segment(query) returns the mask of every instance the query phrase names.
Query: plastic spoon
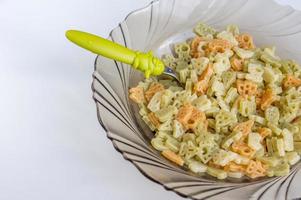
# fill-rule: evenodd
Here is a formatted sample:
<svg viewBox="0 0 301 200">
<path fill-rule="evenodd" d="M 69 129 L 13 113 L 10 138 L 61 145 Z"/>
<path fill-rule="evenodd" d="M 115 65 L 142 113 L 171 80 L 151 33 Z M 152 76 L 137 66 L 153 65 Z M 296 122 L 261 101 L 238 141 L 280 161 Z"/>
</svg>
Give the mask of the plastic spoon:
<svg viewBox="0 0 301 200">
<path fill-rule="evenodd" d="M 131 65 L 134 68 L 143 72 L 146 78 L 148 78 L 151 76 L 157 76 L 163 74 L 173 78 L 179 83 L 180 83 L 178 76 L 174 72 L 171 68 L 164 66 L 163 62 L 159 59 L 153 56 L 152 52 L 145 53 L 129 49 L 119 44 L 115 43 L 111 41 L 95 35 L 88 33 L 80 31 L 74 30 L 67 30 L 66 33 L 66 37 L 72 42 L 83 48 L 92 52 L 96 54 L 101 55 L 108 58 Z"/>
</svg>

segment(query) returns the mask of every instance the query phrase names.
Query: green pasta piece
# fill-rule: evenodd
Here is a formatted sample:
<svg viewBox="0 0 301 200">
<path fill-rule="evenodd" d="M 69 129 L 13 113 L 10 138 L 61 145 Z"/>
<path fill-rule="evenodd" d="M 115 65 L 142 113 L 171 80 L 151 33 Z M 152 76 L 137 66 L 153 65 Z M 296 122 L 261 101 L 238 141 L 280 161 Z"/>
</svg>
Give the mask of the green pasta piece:
<svg viewBox="0 0 301 200">
<path fill-rule="evenodd" d="M 185 156 L 185 159 L 190 159 L 192 158 L 197 154 L 198 150 L 198 149 L 192 141 L 188 141 L 187 144 Z"/>
<path fill-rule="evenodd" d="M 229 104 L 234 102 L 235 100 L 239 95 L 236 88 L 232 87 L 227 91 L 225 98 L 224 99 L 225 102 Z"/>
<path fill-rule="evenodd" d="M 216 38 L 225 40 L 230 42 L 232 45 L 237 46 L 238 44 L 238 43 L 234 36 L 231 32 L 223 31 L 219 33 L 216 35 Z"/>
<path fill-rule="evenodd" d="M 279 79 L 279 75 L 275 73 L 275 71 L 270 67 L 265 67 L 264 70 L 263 78 L 265 82 L 270 83 L 274 83 Z"/>
<path fill-rule="evenodd" d="M 252 51 L 243 49 L 238 47 L 234 47 L 233 49 L 238 56 L 243 59 L 248 59 L 254 56 L 254 52 Z"/>
<path fill-rule="evenodd" d="M 240 132 L 232 132 L 231 134 L 224 139 L 222 143 L 222 147 L 225 149 L 228 149 L 233 142 L 240 140 L 241 136 L 242 138 L 242 133 Z"/>
<path fill-rule="evenodd" d="M 222 81 L 224 85 L 225 89 L 229 89 L 231 86 L 236 80 L 236 74 L 235 72 L 227 71 L 225 72 L 223 72 L 222 75 Z"/>
<path fill-rule="evenodd" d="M 205 37 L 209 37 L 209 38 L 213 36 L 211 35 L 215 35 L 217 31 L 211 27 L 206 24 L 202 23 L 198 23 L 193 30 L 195 34 L 199 35 L 197 36 Z"/>
<path fill-rule="evenodd" d="M 203 163 L 207 163 L 210 159 L 211 160 L 214 154 L 218 149 L 216 145 L 212 145 L 208 144 L 207 145 L 203 144 L 205 145 L 201 145 L 200 144 L 199 149 L 196 155 L 198 159 L 199 158 Z"/>
<path fill-rule="evenodd" d="M 208 167 L 200 162 L 196 161 L 194 161 L 194 160 L 190 162 L 188 166 L 188 167 L 192 172 L 197 173 L 201 173 L 206 172 L 207 168 Z"/>
<path fill-rule="evenodd" d="M 159 110 L 155 112 L 156 117 L 158 118 L 160 122 L 165 122 L 172 119 L 173 115 L 176 114 L 177 110 L 176 107 L 170 105 L 166 107 Z"/>
<path fill-rule="evenodd" d="M 179 72 L 179 78 L 181 83 L 185 83 L 188 77 L 189 77 L 189 73 L 190 73 L 188 68 L 184 68 L 186 69 L 181 69 Z"/>
<path fill-rule="evenodd" d="M 275 67 L 281 67 L 281 63 L 279 59 L 277 59 L 266 53 L 263 53 L 260 58 L 260 59 L 266 63 L 267 63 Z"/>
<path fill-rule="evenodd" d="M 299 128 L 299 127 L 293 124 L 289 123 L 283 123 L 282 126 L 282 128 L 286 128 L 291 132 L 293 133 L 294 137 L 295 137 L 296 134 L 296 138 L 298 134 L 300 129 Z M 301 134 L 299 134 L 300 136 L 300 140 L 301 138 Z"/>
<path fill-rule="evenodd" d="M 265 155 L 265 151 L 264 148 L 259 148 L 261 149 L 257 150 L 254 156 L 256 159 L 257 159 Z"/>
<path fill-rule="evenodd" d="M 221 149 L 215 153 L 212 158 L 213 163 L 221 166 L 225 166 L 226 165 L 230 162 L 234 160 L 235 160 L 237 154 L 230 151 L 226 151 L 222 149 Z"/>
<path fill-rule="evenodd" d="M 231 66 L 229 58 L 226 55 L 219 53 L 215 56 L 214 60 L 213 67 L 214 72 L 218 75 L 222 75 L 222 73 L 230 69 Z"/>
<path fill-rule="evenodd" d="M 246 117 L 255 113 L 256 111 L 256 105 L 255 98 L 256 97 L 253 96 L 249 97 L 240 101 L 238 107 L 238 111 L 242 116 Z"/>
<path fill-rule="evenodd" d="M 274 177 L 274 175 L 275 177 L 274 172 L 272 168 L 270 168 L 266 171 L 266 175 L 269 177 Z"/>
<path fill-rule="evenodd" d="M 165 146 L 163 140 L 159 138 L 153 138 L 151 141 L 152 146 L 157 150 L 160 151 L 168 150 L 168 147 Z"/>
<path fill-rule="evenodd" d="M 245 79 L 252 81 L 259 84 L 263 82 L 263 79 L 262 74 L 257 74 L 247 73 L 245 77 Z"/>
<path fill-rule="evenodd" d="M 192 92 L 193 84 L 192 80 L 189 78 L 186 80 L 185 89 L 187 91 Z"/>
<path fill-rule="evenodd" d="M 217 102 L 218 104 L 221 109 L 229 112 L 230 110 L 230 108 L 228 104 L 223 100 L 221 96 L 217 96 Z"/>
<path fill-rule="evenodd" d="M 168 121 L 163 122 L 165 123 L 160 124 L 160 126 L 158 128 L 159 131 L 170 132 L 172 132 L 173 128 L 172 127 L 172 120 L 168 120 Z"/>
<path fill-rule="evenodd" d="M 157 92 L 151 99 L 148 105 L 147 106 L 147 107 L 150 111 L 155 112 L 159 110 L 160 110 L 161 99 L 162 93 L 163 92 Z"/>
<path fill-rule="evenodd" d="M 194 133 L 185 133 L 187 134 L 183 135 L 182 140 L 184 142 L 186 142 L 190 141 L 195 142 L 196 137 Z"/>
<path fill-rule="evenodd" d="M 228 177 L 235 178 L 239 179 L 243 177 L 245 175 L 241 172 L 227 172 Z"/>
<path fill-rule="evenodd" d="M 272 124 L 273 124 L 277 125 L 280 117 L 280 113 L 278 108 L 274 106 L 272 106 L 268 107 L 265 111 L 265 119 Z"/>
<path fill-rule="evenodd" d="M 266 119 L 260 116 L 256 115 L 249 115 L 249 117 L 248 115 L 249 119 L 253 120 L 258 123 L 262 125 L 266 125 Z"/>
<path fill-rule="evenodd" d="M 261 142 L 262 138 L 259 133 L 252 132 L 248 134 L 248 146 L 257 151 L 262 148 L 264 147 L 261 144 Z"/>
<path fill-rule="evenodd" d="M 195 69 L 198 75 L 199 75 L 205 70 L 209 63 L 209 59 L 205 57 L 200 57 L 202 58 L 192 59 L 191 58 L 191 62 L 193 69 Z"/>
<path fill-rule="evenodd" d="M 163 62 L 165 66 L 167 66 L 173 69 L 175 69 L 176 65 L 177 65 L 176 60 L 173 55 L 164 55 L 162 59 Z"/>
<path fill-rule="evenodd" d="M 203 95 L 199 97 L 192 102 L 192 106 L 193 105 L 203 112 L 211 108 L 212 103 L 211 102 L 207 97 L 206 95 Z"/>
<path fill-rule="evenodd" d="M 174 120 L 173 123 L 172 127 L 173 129 L 173 137 L 177 138 L 181 137 L 184 133 L 185 132 L 183 128 L 181 123 L 176 120 Z"/>
<path fill-rule="evenodd" d="M 300 159 L 300 157 L 297 152 L 287 152 L 285 156 L 286 159 L 289 164 L 292 165 L 296 164 Z"/>
<path fill-rule="evenodd" d="M 292 74 L 296 71 L 299 70 L 299 66 L 300 67 L 295 61 L 291 60 L 282 60 L 281 64 L 282 64 L 281 68 L 280 69 L 283 73 L 288 74 Z"/>
<path fill-rule="evenodd" d="M 149 87 L 151 83 L 152 82 L 146 82 L 148 81 L 143 82 L 141 80 L 138 84 L 138 87 L 144 88 L 143 89 L 145 92 Z M 152 81 L 152 78 L 148 79 Z"/>
<path fill-rule="evenodd" d="M 280 164 L 272 168 L 274 175 L 275 176 L 284 176 L 288 175 L 290 171 L 290 167 L 289 164 L 285 163 L 284 164 Z"/>
<path fill-rule="evenodd" d="M 197 70 L 195 69 L 191 70 L 190 71 L 190 78 L 193 83 L 199 82 L 198 81 L 198 77 Z"/>
<path fill-rule="evenodd" d="M 190 45 L 188 43 L 184 42 L 185 43 L 176 44 L 174 49 L 176 53 L 179 56 L 177 57 L 183 58 L 188 57 L 190 52 Z"/>
<path fill-rule="evenodd" d="M 297 141 L 298 142 L 294 142 L 294 151 L 296 151 L 300 156 L 301 152 L 301 142 Z"/>
<path fill-rule="evenodd" d="M 280 163 L 284 160 L 276 156 L 263 156 L 258 158 L 257 159 L 266 164 L 270 167 L 274 167 L 280 164 Z"/>
<path fill-rule="evenodd" d="M 285 154 L 284 143 L 283 139 L 278 138 L 274 137 L 272 139 L 272 143 L 274 152 L 277 152 L 277 155 L 281 157 L 283 157 Z"/>
<path fill-rule="evenodd" d="M 283 129 L 282 133 L 284 145 L 284 150 L 287 151 L 292 151 L 294 150 L 294 146 L 293 142 L 294 142 L 293 138 L 293 134 L 287 129 Z"/>
<path fill-rule="evenodd" d="M 164 108 L 171 104 L 173 97 L 175 96 L 173 91 L 169 89 L 167 89 L 163 91 L 161 98 L 160 107 L 163 108 Z"/>
<path fill-rule="evenodd" d="M 178 151 L 179 156 L 184 157 L 186 153 L 187 147 L 187 143 L 183 142 L 181 142 L 180 144 L 179 153 Z"/>
<path fill-rule="evenodd" d="M 236 36 L 240 34 L 239 27 L 236 25 L 228 25 L 226 29 L 228 33 L 229 32 L 231 33 L 235 36 Z"/>
<path fill-rule="evenodd" d="M 180 147 L 180 143 L 175 139 L 171 137 L 170 137 L 168 138 L 167 138 L 165 142 L 165 146 L 172 151 L 176 153 L 178 152 Z"/>
<path fill-rule="evenodd" d="M 251 74 L 255 74 L 261 76 L 264 74 L 264 66 L 259 62 L 250 62 L 247 64 L 248 72 Z"/>
<path fill-rule="evenodd" d="M 207 173 L 212 176 L 217 178 L 218 179 L 226 179 L 227 177 L 227 172 L 226 172 L 223 170 L 211 167 L 208 167 L 207 169 Z"/>
<path fill-rule="evenodd" d="M 269 122 L 267 124 L 268 128 L 270 128 L 274 134 L 279 136 L 282 132 L 282 130 L 278 127 L 276 127 L 278 126 Z"/>
<path fill-rule="evenodd" d="M 298 132 L 294 133 L 293 137 L 295 142 L 301 142 L 301 132 Z"/>
<path fill-rule="evenodd" d="M 236 122 L 237 122 L 237 120 L 235 116 L 230 112 L 222 110 L 223 111 L 221 111 L 216 115 L 215 119 L 216 123 L 216 127 L 220 127 L 219 128 L 230 125 Z"/>
<path fill-rule="evenodd" d="M 279 121 L 283 123 L 289 123 L 297 117 L 297 110 L 295 110 L 288 108 L 287 110 L 283 110 L 281 114 L 281 117 Z M 290 107 L 293 108 L 295 107 Z"/>
<path fill-rule="evenodd" d="M 273 142 L 274 139 L 273 138 L 271 139 L 267 138 L 269 139 L 266 139 L 267 151 L 269 156 L 273 156 L 275 152 L 274 153 Z"/>
<path fill-rule="evenodd" d="M 211 118 L 210 118 L 206 120 L 208 121 L 208 127 L 212 128 L 213 130 L 215 128 L 215 124 L 216 124 L 215 120 Z"/>
<path fill-rule="evenodd" d="M 200 135 L 206 133 L 207 133 L 207 124 L 203 122 L 200 122 L 196 127 L 194 130 L 195 135 L 199 136 Z"/>
</svg>

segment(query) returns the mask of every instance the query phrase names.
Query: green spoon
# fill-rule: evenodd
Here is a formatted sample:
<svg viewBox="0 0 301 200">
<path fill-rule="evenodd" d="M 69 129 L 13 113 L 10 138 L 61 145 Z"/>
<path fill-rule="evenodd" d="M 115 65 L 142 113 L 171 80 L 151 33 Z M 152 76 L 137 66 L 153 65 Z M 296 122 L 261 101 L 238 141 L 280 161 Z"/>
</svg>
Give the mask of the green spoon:
<svg viewBox="0 0 301 200">
<path fill-rule="evenodd" d="M 163 74 L 167 75 L 171 77 L 179 82 L 179 78 L 178 77 L 171 68 L 164 66 L 163 62 L 159 59 L 153 56 L 152 52 L 144 53 L 138 51 L 134 51 L 111 41 L 92 34 L 75 30 L 68 30 L 66 33 L 66 37 L 71 41 L 79 46 L 96 54 L 124 63 L 131 65 L 134 68 L 143 72 L 146 78 L 148 78 L 151 76 L 157 76 Z"/>
</svg>

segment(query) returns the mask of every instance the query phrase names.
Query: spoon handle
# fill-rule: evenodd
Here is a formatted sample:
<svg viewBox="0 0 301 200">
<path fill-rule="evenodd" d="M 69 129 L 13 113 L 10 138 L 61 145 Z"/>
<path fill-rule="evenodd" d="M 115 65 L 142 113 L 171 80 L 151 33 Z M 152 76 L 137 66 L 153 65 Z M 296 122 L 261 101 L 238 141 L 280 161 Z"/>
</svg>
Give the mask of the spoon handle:
<svg viewBox="0 0 301 200">
<path fill-rule="evenodd" d="M 143 72 L 147 78 L 151 75 L 160 75 L 164 70 L 164 65 L 162 61 L 152 55 L 152 52 L 145 53 L 137 52 L 139 51 L 134 51 L 111 41 L 95 35 L 88 33 L 80 31 L 74 30 L 70 30 L 66 32 L 66 37 L 71 41 L 79 46 L 96 54 L 128 64 L 139 70 Z"/>
</svg>

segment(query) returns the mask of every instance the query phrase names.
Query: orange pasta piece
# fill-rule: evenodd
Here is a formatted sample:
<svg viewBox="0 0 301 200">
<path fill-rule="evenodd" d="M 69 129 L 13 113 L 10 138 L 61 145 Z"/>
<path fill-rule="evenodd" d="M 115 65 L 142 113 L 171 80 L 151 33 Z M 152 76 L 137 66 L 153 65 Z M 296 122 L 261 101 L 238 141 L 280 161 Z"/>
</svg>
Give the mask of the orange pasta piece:
<svg viewBox="0 0 301 200">
<path fill-rule="evenodd" d="M 211 62 L 202 73 L 199 77 L 197 83 L 195 83 L 193 89 L 195 93 L 199 96 L 206 93 L 209 86 L 209 81 L 212 75 L 213 75 L 213 70 Z"/>
<path fill-rule="evenodd" d="M 206 121 L 206 118 L 205 113 L 204 113 L 200 111 L 194 107 L 193 109 L 190 117 L 186 124 L 183 125 L 189 129 L 195 129 L 197 125 L 201 122 Z"/>
<path fill-rule="evenodd" d="M 247 145 L 247 144 L 241 141 L 237 141 L 232 144 L 232 150 L 237 153 L 241 155 L 249 158 L 253 156 L 255 154 L 255 150 L 254 150 Z"/>
<path fill-rule="evenodd" d="M 176 117 L 179 122 L 183 125 L 187 123 L 190 118 L 193 111 L 193 106 L 190 104 L 186 104 L 184 105 L 180 108 Z"/>
<path fill-rule="evenodd" d="M 256 161 L 252 160 L 251 160 L 246 169 L 246 175 L 250 177 L 251 178 L 255 178 L 262 177 L 266 175 L 267 167 L 266 165 L 265 165 L 261 162 L 257 160 Z"/>
<path fill-rule="evenodd" d="M 272 89 L 269 88 L 265 90 L 262 96 L 261 101 L 261 107 L 259 107 L 263 110 L 266 110 L 276 99 L 276 95 L 274 93 Z"/>
<path fill-rule="evenodd" d="M 286 89 L 290 87 L 297 87 L 301 85 L 301 79 L 297 78 L 292 75 L 287 75 L 285 79 L 283 81 L 283 87 Z"/>
<path fill-rule="evenodd" d="M 237 164 L 233 162 L 231 162 L 227 164 L 224 168 L 225 171 L 232 172 L 245 172 L 246 170 L 246 166 Z"/>
<path fill-rule="evenodd" d="M 199 58 L 205 55 L 203 53 L 198 51 L 198 47 L 200 43 L 203 39 L 201 37 L 197 36 L 191 41 L 191 46 L 190 44 L 191 48 L 190 54 L 192 57 L 193 58 Z"/>
<path fill-rule="evenodd" d="M 242 71 L 243 69 L 244 60 L 240 58 L 236 57 L 238 56 L 234 56 L 230 59 L 231 67 L 234 71 Z"/>
<path fill-rule="evenodd" d="M 208 89 L 209 85 L 208 81 L 204 80 L 200 80 L 202 81 L 197 81 L 199 82 L 195 83 L 193 89 L 195 93 L 199 96 L 201 96 L 201 95 L 206 93 Z"/>
<path fill-rule="evenodd" d="M 220 165 L 218 165 L 212 162 L 214 161 L 210 160 L 207 164 L 208 166 L 214 168 L 218 169 L 222 169 L 224 168 Z"/>
<path fill-rule="evenodd" d="M 200 111 L 196 108 L 190 104 L 186 104 L 179 109 L 177 116 L 177 120 L 183 125 L 185 129 L 195 129 L 198 124 L 198 123 L 207 121 L 206 120 L 206 117 L 204 113 Z"/>
<path fill-rule="evenodd" d="M 263 127 L 258 129 L 258 133 L 260 134 L 262 138 L 261 142 L 263 142 L 263 141 L 266 137 L 271 135 L 272 133 L 271 129 Z"/>
<path fill-rule="evenodd" d="M 152 112 L 148 114 L 148 118 L 153 125 L 157 128 L 159 127 L 161 123 L 160 122 L 158 118 L 156 117 L 155 113 Z"/>
<path fill-rule="evenodd" d="M 174 151 L 168 150 L 163 150 L 162 153 L 163 156 L 169 160 L 175 163 L 180 166 L 183 166 L 184 164 L 184 160 L 178 155 L 173 152 Z"/>
<path fill-rule="evenodd" d="M 147 101 L 150 101 L 151 99 L 155 94 L 156 93 L 164 90 L 164 86 L 161 84 L 156 82 L 152 84 L 151 85 L 149 88 L 145 93 L 145 97 Z"/>
<path fill-rule="evenodd" d="M 260 106 L 263 93 L 263 90 L 259 89 L 258 89 L 256 93 L 256 98 L 255 96 L 256 104 L 257 107 Z"/>
<path fill-rule="evenodd" d="M 252 120 L 247 120 L 249 121 L 242 122 L 237 124 L 233 129 L 234 132 L 241 132 L 245 138 L 249 133 L 250 133 L 254 124 L 254 121 Z"/>
<path fill-rule="evenodd" d="M 130 99 L 137 103 L 143 103 L 145 101 L 143 88 L 138 86 L 137 87 L 131 88 L 129 91 L 130 95 L 129 96 Z"/>
<path fill-rule="evenodd" d="M 253 37 L 249 34 L 243 33 L 245 34 L 241 34 L 237 36 L 236 35 L 236 40 L 237 40 L 239 44 L 238 44 L 240 48 L 247 49 L 254 49 L 255 47 L 253 40 Z"/>
<path fill-rule="evenodd" d="M 237 83 L 237 87 L 238 93 L 244 97 L 249 96 L 256 95 L 257 91 L 257 84 L 249 80 L 237 80 L 236 85 Z"/>
<path fill-rule="evenodd" d="M 227 49 L 231 49 L 232 47 L 232 46 L 229 41 L 221 39 L 214 39 L 212 40 L 208 43 L 205 51 L 207 56 L 208 55 L 211 53 L 224 53 Z"/>
<path fill-rule="evenodd" d="M 199 77 L 198 81 L 199 79 L 199 81 L 204 80 L 209 80 L 213 74 L 214 73 L 212 64 L 210 63 L 202 73 Z"/>
</svg>

